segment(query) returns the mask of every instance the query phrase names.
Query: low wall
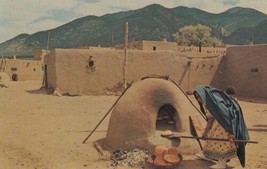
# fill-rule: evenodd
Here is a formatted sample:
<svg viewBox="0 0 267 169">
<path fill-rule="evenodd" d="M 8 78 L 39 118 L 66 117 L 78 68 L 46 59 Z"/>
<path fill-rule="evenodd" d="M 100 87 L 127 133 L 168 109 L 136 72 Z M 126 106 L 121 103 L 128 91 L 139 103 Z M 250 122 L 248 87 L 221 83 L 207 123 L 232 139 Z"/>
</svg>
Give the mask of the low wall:
<svg viewBox="0 0 267 169">
<path fill-rule="evenodd" d="M 50 86 L 62 93 L 86 95 L 92 94 L 96 95 L 106 94 L 110 91 L 115 91 L 122 86 L 124 75 L 123 76 L 124 66 L 124 50 L 105 50 L 75 49 L 55 49 L 47 59 L 48 82 Z M 128 55 L 126 75 L 126 79 L 128 83 L 132 81 L 138 81 L 143 77 L 157 74 L 168 75 L 187 92 L 192 92 L 196 86 L 201 84 L 206 85 L 210 84 L 216 71 L 221 59 L 221 55 L 194 54 L 186 55 L 172 51 L 147 51 L 129 50 Z M 90 61 L 92 65 L 90 66 Z"/>
</svg>

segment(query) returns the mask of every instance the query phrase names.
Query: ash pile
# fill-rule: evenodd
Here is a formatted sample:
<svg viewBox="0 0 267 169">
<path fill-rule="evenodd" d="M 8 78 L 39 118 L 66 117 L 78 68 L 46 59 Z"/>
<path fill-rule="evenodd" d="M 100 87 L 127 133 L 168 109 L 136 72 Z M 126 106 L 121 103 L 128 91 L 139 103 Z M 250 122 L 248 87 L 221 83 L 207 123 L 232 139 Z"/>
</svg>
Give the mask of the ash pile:
<svg viewBox="0 0 267 169">
<path fill-rule="evenodd" d="M 135 167 L 139 167 L 144 168 L 147 160 L 149 156 L 149 155 L 148 151 L 140 149 L 134 149 L 129 151 L 121 150 L 116 150 L 112 152 L 111 158 L 112 162 L 111 166 L 118 166 Z"/>
</svg>

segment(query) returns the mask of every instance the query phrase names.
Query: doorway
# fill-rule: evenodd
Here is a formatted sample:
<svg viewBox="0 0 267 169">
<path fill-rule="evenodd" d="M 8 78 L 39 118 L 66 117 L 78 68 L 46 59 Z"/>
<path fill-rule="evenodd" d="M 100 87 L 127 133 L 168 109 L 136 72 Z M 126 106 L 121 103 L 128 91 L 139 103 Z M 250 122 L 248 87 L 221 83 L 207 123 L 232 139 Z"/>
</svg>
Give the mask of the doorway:
<svg viewBox="0 0 267 169">
<path fill-rule="evenodd" d="M 16 74 L 12 74 L 12 81 L 18 81 L 18 75 Z"/>
</svg>

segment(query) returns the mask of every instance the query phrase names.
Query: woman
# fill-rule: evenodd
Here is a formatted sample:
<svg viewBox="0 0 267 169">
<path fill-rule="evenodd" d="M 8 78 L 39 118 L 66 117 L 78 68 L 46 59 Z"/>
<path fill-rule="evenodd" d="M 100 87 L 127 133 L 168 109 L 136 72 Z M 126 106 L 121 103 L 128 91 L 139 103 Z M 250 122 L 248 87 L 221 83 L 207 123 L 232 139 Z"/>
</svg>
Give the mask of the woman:
<svg viewBox="0 0 267 169">
<path fill-rule="evenodd" d="M 226 168 L 226 161 L 234 157 L 238 156 L 242 166 L 245 167 L 245 143 L 235 143 L 234 139 L 248 140 L 249 138 L 247 129 L 243 118 L 242 111 L 239 105 L 228 96 L 224 93 L 216 89 L 209 86 L 199 86 L 194 90 L 194 95 L 200 106 L 202 112 L 206 118 L 207 124 L 204 131 L 202 135 L 203 138 L 214 138 L 229 139 L 229 142 L 216 141 L 206 140 L 206 143 L 203 149 L 203 154 L 206 158 L 211 159 L 217 160 L 219 162 L 209 168 Z"/>
</svg>

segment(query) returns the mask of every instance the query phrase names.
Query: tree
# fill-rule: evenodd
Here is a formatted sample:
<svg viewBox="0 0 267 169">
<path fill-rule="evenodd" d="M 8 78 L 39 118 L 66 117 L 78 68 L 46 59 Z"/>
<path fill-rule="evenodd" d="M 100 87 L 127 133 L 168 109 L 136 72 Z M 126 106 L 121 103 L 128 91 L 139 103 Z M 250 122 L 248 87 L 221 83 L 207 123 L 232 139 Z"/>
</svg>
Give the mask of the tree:
<svg viewBox="0 0 267 169">
<path fill-rule="evenodd" d="M 210 27 L 203 25 L 199 24 L 197 25 L 190 25 L 179 29 L 179 32 L 175 33 L 174 36 L 176 40 L 179 45 L 198 46 L 221 46 L 222 44 L 222 42 L 218 39 L 214 37 L 211 36 L 211 28 L 208 28 Z"/>
</svg>

